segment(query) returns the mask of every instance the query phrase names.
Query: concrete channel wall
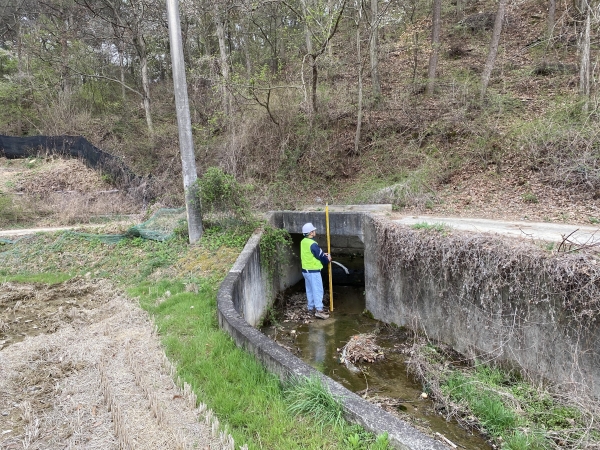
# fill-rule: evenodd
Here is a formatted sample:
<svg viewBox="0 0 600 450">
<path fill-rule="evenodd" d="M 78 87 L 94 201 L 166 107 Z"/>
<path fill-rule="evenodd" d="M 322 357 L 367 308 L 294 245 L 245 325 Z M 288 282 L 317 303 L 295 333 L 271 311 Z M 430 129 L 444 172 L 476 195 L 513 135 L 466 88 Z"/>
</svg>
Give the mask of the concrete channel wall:
<svg viewBox="0 0 600 450">
<path fill-rule="evenodd" d="M 485 356 L 508 364 L 557 383 L 578 384 L 591 391 L 598 397 L 600 384 L 600 361 L 597 350 L 600 346 L 596 328 L 575 336 L 573 326 L 550 294 L 546 301 L 532 305 L 527 298 L 510 298 L 509 292 L 500 292 L 491 309 L 484 309 L 478 306 L 476 297 L 457 304 L 440 301 L 449 290 L 449 282 L 455 290 L 462 281 L 460 277 L 447 282 L 429 279 L 417 279 L 406 269 L 385 278 L 378 273 L 379 259 L 375 217 L 371 212 L 330 212 L 330 233 L 338 238 L 337 242 L 353 242 L 351 250 L 364 251 L 366 306 L 376 319 L 419 330 L 470 357 Z M 430 438 L 324 376 L 272 341 L 256 329 L 272 304 L 276 293 L 298 282 L 301 278 L 298 255 L 291 255 L 281 277 L 275 278 L 270 287 L 267 275 L 261 266 L 259 244 L 260 234 L 256 234 L 249 241 L 222 285 L 218 295 L 219 325 L 231 334 L 238 345 L 256 356 L 268 370 L 284 378 L 291 376 L 319 376 L 329 387 L 332 393 L 343 397 L 348 419 L 377 434 L 388 432 L 391 442 L 401 449 L 429 449 L 446 448 L 443 444 Z M 312 222 L 323 235 L 325 230 L 325 214 L 321 211 L 307 212 L 276 212 L 271 215 L 270 224 L 278 228 L 284 228 L 297 237 L 304 223 Z M 359 250 L 358 240 L 365 245 Z M 346 241 L 340 237 L 354 237 Z"/>
</svg>

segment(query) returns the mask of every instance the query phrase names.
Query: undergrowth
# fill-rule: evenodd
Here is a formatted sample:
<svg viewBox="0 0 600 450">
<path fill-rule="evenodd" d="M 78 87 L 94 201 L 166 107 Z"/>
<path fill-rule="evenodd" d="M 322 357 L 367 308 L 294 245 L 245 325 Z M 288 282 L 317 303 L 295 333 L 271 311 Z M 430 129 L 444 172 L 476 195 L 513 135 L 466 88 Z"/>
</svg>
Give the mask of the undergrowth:
<svg viewBox="0 0 600 450">
<path fill-rule="evenodd" d="M 516 371 L 503 369 L 475 361 L 472 366 L 465 365 L 466 358 L 450 353 L 443 347 L 420 340 L 413 345 L 408 363 L 409 371 L 426 384 L 426 389 L 435 401 L 438 409 L 447 419 L 454 418 L 464 426 L 487 435 L 505 450 L 540 449 L 557 449 L 596 448 L 600 446 L 600 428 L 596 425 L 597 411 L 560 392 L 551 386 L 533 385 Z"/>
</svg>

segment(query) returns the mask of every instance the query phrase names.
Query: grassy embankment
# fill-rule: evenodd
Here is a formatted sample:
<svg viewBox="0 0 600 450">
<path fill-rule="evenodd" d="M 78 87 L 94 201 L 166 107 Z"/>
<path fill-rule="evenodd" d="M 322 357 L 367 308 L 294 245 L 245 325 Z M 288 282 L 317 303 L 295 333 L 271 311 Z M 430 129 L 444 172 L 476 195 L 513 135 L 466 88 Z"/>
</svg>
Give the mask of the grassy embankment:
<svg viewBox="0 0 600 450">
<path fill-rule="evenodd" d="M 99 240 L 89 240 L 70 233 L 46 234 L 23 239 L 14 244 L 0 246 L 0 283 L 9 281 L 45 283 L 59 283 L 76 276 L 99 277 L 110 279 L 139 301 L 140 305 L 150 313 L 156 323 L 169 359 L 176 365 L 178 375 L 192 386 L 199 399 L 211 408 L 239 445 L 247 443 L 250 448 L 288 449 L 299 448 L 321 449 L 326 448 L 387 448 L 386 439 L 379 439 L 343 421 L 331 398 L 310 383 L 284 387 L 276 377 L 268 373 L 252 357 L 236 347 L 231 338 L 218 328 L 216 313 L 216 293 L 220 282 L 234 261 L 251 230 L 247 228 L 243 234 L 207 233 L 200 246 L 189 246 L 181 237 L 162 243 L 137 239 L 127 239 L 115 244 L 104 243 Z M 328 398 L 330 406 L 310 404 L 315 397 L 298 396 L 298 390 L 317 392 L 316 397 Z M 328 420 L 321 412 L 316 415 L 296 415 L 297 411 L 311 411 L 320 411 L 324 408 L 330 413 Z"/>
</svg>

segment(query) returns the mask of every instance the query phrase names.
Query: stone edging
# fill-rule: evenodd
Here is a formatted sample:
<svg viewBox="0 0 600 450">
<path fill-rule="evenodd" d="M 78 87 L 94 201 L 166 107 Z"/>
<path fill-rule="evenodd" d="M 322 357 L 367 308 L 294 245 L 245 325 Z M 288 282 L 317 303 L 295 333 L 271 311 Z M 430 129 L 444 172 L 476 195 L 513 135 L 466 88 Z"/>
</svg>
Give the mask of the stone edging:
<svg viewBox="0 0 600 450">
<path fill-rule="evenodd" d="M 440 450 L 450 448 L 420 432 L 407 423 L 382 410 L 311 367 L 300 359 L 278 345 L 255 328 L 249 325 L 238 312 L 234 305 L 240 305 L 242 297 L 253 290 L 244 288 L 253 283 L 263 283 L 264 277 L 256 267 L 250 265 L 260 264 L 259 245 L 261 232 L 254 234 L 249 240 L 232 268 L 222 283 L 217 296 L 218 316 L 219 326 L 231 335 L 237 345 L 255 356 L 267 370 L 278 375 L 282 380 L 292 376 L 319 377 L 332 394 L 343 399 L 346 419 L 361 425 L 367 430 L 378 435 L 387 432 L 390 444 L 397 448 L 405 450 Z"/>
</svg>

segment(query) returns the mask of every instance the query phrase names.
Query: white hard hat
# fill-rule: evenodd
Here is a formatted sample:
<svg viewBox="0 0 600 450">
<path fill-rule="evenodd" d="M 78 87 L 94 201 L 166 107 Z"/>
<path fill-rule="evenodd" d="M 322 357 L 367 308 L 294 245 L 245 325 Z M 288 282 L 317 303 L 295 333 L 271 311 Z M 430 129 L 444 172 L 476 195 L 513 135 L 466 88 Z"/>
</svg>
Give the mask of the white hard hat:
<svg viewBox="0 0 600 450">
<path fill-rule="evenodd" d="M 311 222 L 304 224 L 302 228 L 302 233 L 306 235 L 315 230 L 316 230 L 316 228 Z"/>
</svg>

